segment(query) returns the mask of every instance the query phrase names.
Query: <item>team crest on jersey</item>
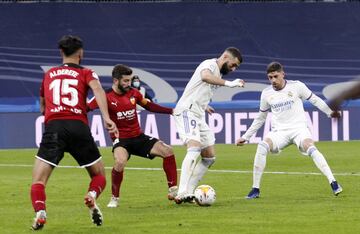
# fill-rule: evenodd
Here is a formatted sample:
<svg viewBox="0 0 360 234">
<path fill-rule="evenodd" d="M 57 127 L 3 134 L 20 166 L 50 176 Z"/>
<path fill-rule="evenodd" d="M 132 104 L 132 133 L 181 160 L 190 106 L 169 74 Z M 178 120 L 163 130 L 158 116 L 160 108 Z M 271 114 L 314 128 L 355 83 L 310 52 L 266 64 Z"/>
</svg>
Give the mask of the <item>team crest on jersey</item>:
<svg viewBox="0 0 360 234">
<path fill-rule="evenodd" d="M 290 97 L 294 96 L 293 95 L 293 94 L 290 90 L 288 93 L 289 98 Z"/>
<path fill-rule="evenodd" d="M 132 105 L 135 105 L 136 102 L 135 97 L 131 96 L 133 97 L 130 97 L 130 101 Z"/>
</svg>

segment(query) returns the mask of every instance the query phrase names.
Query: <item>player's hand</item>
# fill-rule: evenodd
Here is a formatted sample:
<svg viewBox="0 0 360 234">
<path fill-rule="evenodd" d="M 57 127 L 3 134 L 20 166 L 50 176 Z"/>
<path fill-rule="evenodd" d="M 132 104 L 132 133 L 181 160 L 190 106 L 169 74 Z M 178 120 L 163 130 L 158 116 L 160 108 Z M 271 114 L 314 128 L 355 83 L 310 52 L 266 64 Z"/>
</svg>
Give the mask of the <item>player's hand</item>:
<svg viewBox="0 0 360 234">
<path fill-rule="evenodd" d="M 236 142 L 237 147 L 238 146 L 242 146 L 246 143 L 246 139 L 240 137 Z"/>
<path fill-rule="evenodd" d="M 331 118 L 340 118 L 341 116 L 341 112 L 339 111 L 332 111 L 332 113 L 330 115 Z"/>
<path fill-rule="evenodd" d="M 208 105 L 206 109 L 207 113 L 210 115 L 215 112 L 215 109 L 212 107 Z"/>
<path fill-rule="evenodd" d="M 119 136 L 119 132 L 117 128 L 115 123 L 110 119 L 104 119 L 105 126 L 106 128 L 109 132 L 110 133 L 114 134 L 117 139 Z"/>
<path fill-rule="evenodd" d="M 225 81 L 225 84 L 224 85 L 231 88 L 238 87 L 244 87 L 245 82 L 241 79 L 236 79 L 232 81 Z"/>
<path fill-rule="evenodd" d="M 343 103 L 339 100 L 335 98 L 335 99 L 330 100 L 328 104 L 331 109 L 331 110 L 335 111 L 339 111 L 341 108 L 341 104 Z"/>
</svg>

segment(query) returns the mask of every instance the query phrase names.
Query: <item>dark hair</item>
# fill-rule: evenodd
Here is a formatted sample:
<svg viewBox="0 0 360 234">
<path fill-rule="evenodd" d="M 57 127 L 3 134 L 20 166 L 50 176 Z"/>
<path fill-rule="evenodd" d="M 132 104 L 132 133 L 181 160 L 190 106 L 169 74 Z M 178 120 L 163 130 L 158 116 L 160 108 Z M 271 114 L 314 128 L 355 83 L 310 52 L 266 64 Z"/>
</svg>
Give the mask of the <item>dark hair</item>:
<svg viewBox="0 0 360 234">
<path fill-rule="evenodd" d="M 272 72 L 279 71 L 283 71 L 283 66 L 278 62 L 271 62 L 267 67 L 267 74 L 268 74 Z"/>
<path fill-rule="evenodd" d="M 240 50 L 235 47 L 228 47 L 225 51 L 229 52 L 232 55 L 239 60 L 239 61 L 241 64 L 243 60 Z"/>
<path fill-rule="evenodd" d="M 80 37 L 76 36 L 68 35 L 64 35 L 58 42 L 58 48 L 62 50 L 65 56 L 70 56 L 76 52 L 80 49 L 83 48 L 83 43 Z"/>
<path fill-rule="evenodd" d="M 125 65 L 121 64 L 116 64 L 118 65 L 115 65 L 112 71 L 112 78 L 120 79 L 125 75 L 131 75 L 132 73 L 132 69 L 129 67 Z"/>
</svg>

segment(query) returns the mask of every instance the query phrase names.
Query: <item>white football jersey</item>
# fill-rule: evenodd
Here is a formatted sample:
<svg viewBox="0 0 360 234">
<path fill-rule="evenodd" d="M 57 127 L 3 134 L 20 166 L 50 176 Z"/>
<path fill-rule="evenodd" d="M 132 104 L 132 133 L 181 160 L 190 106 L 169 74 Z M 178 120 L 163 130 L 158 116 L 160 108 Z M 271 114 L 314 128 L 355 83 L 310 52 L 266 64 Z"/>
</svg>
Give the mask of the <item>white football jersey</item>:
<svg viewBox="0 0 360 234">
<path fill-rule="evenodd" d="M 178 114 L 185 110 L 188 110 L 195 113 L 199 115 L 204 115 L 207 107 L 213 95 L 214 90 L 215 90 L 220 86 L 210 84 L 202 81 L 201 76 L 201 71 L 207 69 L 211 71 L 215 76 L 221 77 L 220 70 L 216 62 L 216 58 L 212 59 L 209 59 L 202 62 L 196 69 L 190 80 L 185 88 L 185 89 L 174 110 L 174 114 Z"/>
<path fill-rule="evenodd" d="M 303 100 L 309 99 L 311 97 L 312 93 L 304 83 L 297 81 L 286 80 L 286 84 L 284 88 L 280 90 L 274 90 L 272 86 L 267 87 L 262 91 L 260 105 L 260 111 L 267 111 L 271 110 L 272 114 L 271 124 L 272 128 L 272 131 L 281 130 L 291 129 L 296 128 L 307 128 L 307 122 L 303 105 Z"/>
</svg>

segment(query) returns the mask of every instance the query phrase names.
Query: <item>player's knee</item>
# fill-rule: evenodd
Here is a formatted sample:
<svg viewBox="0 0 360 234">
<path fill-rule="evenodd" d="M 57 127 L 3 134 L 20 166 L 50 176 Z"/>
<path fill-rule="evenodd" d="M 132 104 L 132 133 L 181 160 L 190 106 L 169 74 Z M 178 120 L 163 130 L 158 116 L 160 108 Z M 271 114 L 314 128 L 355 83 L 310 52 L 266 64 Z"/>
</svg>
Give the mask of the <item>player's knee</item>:
<svg viewBox="0 0 360 234">
<path fill-rule="evenodd" d="M 174 155 L 174 154 L 173 150 L 171 146 L 167 145 L 164 144 L 163 150 L 162 150 L 164 158 L 165 157 L 166 157 Z"/>
<path fill-rule="evenodd" d="M 270 147 L 268 143 L 266 141 L 262 141 L 258 144 L 257 149 L 257 153 L 259 153 L 263 155 L 267 155 L 270 151 Z"/>
<path fill-rule="evenodd" d="M 209 168 L 215 163 L 216 157 L 214 156 L 212 157 L 204 157 L 202 158 L 202 162 L 205 166 Z"/>
<path fill-rule="evenodd" d="M 124 159 L 123 157 L 115 157 L 114 160 L 114 167 L 115 167 L 117 171 L 122 171 L 126 164 L 127 160 L 128 159 Z"/>
</svg>

